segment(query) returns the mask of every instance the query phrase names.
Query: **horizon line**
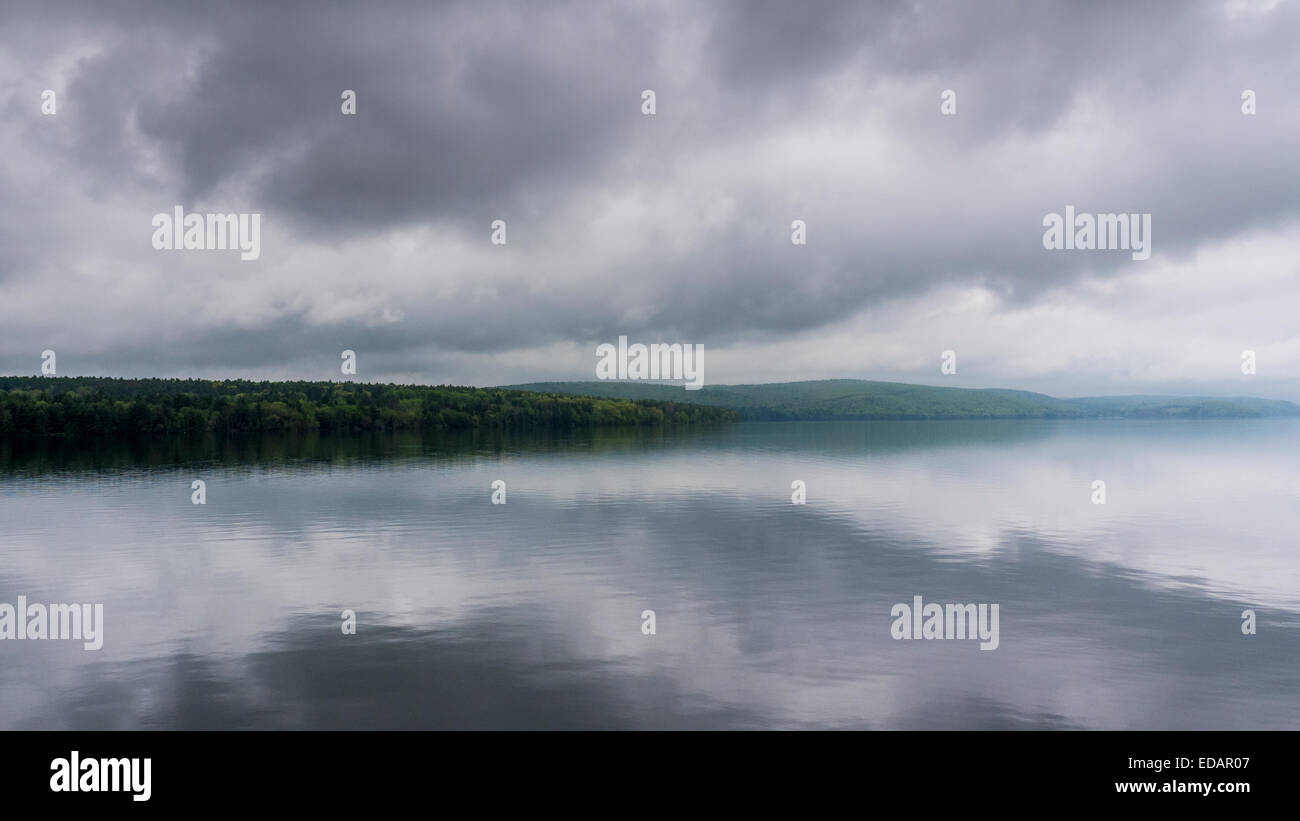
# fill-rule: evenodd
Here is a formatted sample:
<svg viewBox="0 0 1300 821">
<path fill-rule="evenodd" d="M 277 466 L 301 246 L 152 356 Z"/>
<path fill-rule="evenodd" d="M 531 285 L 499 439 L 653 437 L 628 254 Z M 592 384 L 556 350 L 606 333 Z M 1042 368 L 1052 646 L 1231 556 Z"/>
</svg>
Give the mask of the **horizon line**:
<svg viewBox="0 0 1300 821">
<path fill-rule="evenodd" d="M 426 387 L 459 387 L 485 390 L 492 389 L 509 389 L 522 390 L 525 386 L 547 384 L 638 384 L 650 386 L 681 387 L 686 383 L 681 380 L 616 379 L 555 379 L 492 385 L 459 384 L 450 382 L 437 383 L 384 381 L 359 379 L 318 379 L 300 378 L 270 379 L 246 377 L 150 376 L 14 374 L 0 374 L 0 379 L 100 379 L 174 381 L 281 383 L 300 382 L 326 384 L 354 384 Z M 1300 399 L 1281 399 L 1245 394 L 1222 395 L 1212 394 L 1174 394 L 1152 393 L 1090 394 L 1074 396 L 1060 396 L 1027 389 L 997 386 L 985 387 L 959 386 L 854 377 L 833 377 L 828 378 L 769 382 L 714 383 L 702 386 L 701 390 L 712 388 L 735 388 L 806 384 L 822 382 L 861 382 L 970 391 L 1012 391 L 1061 400 L 1149 397 L 1175 399 L 1250 399 L 1268 401 L 1286 402 L 1300 406 Z M 684 399 L 690 405 L 689 393 Z"/>
</svg>

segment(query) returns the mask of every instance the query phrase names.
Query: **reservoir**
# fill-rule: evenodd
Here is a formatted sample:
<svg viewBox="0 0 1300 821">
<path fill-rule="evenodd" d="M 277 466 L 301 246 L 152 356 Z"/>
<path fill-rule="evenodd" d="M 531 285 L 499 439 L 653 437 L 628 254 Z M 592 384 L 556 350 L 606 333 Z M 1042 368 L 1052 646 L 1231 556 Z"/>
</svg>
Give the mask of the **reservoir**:
<svg viewBox="0 0 1300 821">
<path fill-rule="evenodd" d="M 102 648 L 88 652 L 79 641 L 0 641 L 0 729 L 217 728 L 1300 728 L 1300 419 L 749 423 L 688 430 L 591 431 L 561 436 L 420 435 L 274 436 L 91 447 L 0 443 L 0 601 L 102 603 Z M 899 641 L 891 637 L 891 607 L 919 596 L 926 602 L 998 605 L 1000 639 L 992 652 L 973 641 Z M 206 482 L 206 505 L 190 503 L 194 480 Z M 1092 503 L 1093 481 L 1106 482 L 1106 504 Z M 355 612 L 355 635 L 340 630 L 342 611 Z M 790 502 L 795 479 L 806 485 L 806 504 Z M 506 504 L 491 503 L 497 480 L 507 486 Z M 1254 634 L 1242 632 L 1246 610 L 1254 611 Z M 642 630 L 646 610 L 655 611 L 653 634 Z"/>
</svg>

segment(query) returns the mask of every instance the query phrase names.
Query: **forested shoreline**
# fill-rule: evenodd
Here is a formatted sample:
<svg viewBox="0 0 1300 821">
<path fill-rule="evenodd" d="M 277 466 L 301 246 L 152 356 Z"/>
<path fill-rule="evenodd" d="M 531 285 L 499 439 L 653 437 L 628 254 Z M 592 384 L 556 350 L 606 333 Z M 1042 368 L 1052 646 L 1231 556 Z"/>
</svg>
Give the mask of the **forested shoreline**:
<svg viewBox="0 0 1300 821">
<path fill-rule="evenodd" d="M 87 438 L 314 431 L 337 434 L 367 431 L 483 429 L 542 429 L 565 430 L 588 427 L 681 425 L 735 421 L 739 417 L 732 410 L 668 401 L 614 399 L 489 388 L 302 381 L 278 382 L 237 380 L 125 379 L 102 377 L 9 377 L 0 377 L 0 438 Z"/>
</svg>

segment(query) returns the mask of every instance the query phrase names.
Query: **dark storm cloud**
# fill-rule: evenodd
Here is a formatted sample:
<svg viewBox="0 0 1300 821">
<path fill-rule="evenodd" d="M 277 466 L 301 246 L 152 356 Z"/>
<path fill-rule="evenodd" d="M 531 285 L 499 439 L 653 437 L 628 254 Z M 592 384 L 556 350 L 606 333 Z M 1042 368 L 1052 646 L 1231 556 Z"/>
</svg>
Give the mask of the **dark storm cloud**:
<svg viewBox="0 0 1300 821">
<path fill-rule="evenodd" d="M 673 33 L 707 32 L 701 66 L 672 93 L 694 98 L 701 121 L 686 127 L 697 143 L 658 146 L 666 158 L 737 136 L 735 124 L 768 128 L 820 104 L 819 82 L 845 71 L 867 78 L 929 78 L 961 88 L 963 115 L 941 126 L 958 130 L 964 140 L 990 139 L 1008 129 L 1049 129 L 1082 88 L 1126 95 L 1136 115 L 1191 63 L 1242 61 L 1258 46 L 1281 48 L 1286 43 L 1265 31 L 1235 44 L 1203 7 L 1187 3 L 939 4 L 836 2 L 804 7 L 778 2 L 736 2 L 705 6 L 673 6 L 670 13 L 638 5 L 457 3 L 338 7 L 315 4 L 226 4 L 196 8 L 169 5 L 83 6 L 80 11 L 114 32 L 104 53 L 86 62 L 72 89 L 87 108 L 76 148 L 97 174 L 120 175 L 125 152 L 119 134 L 128 117 L 176 163 L 186 200 L 206 196 L 223 182 L 252 179 L 258 201 L 298 217 L 305 224 L 348 233 L 415 221 L 462 218 L 481 224 L 483 212 L 521 210 L 541 216 L 585 182 L 599 184 L 614 156 L 648 147 L 633 131 L 639 126 L 636 95 L 659 76 L 657 62 Z M 157 64 L 159 41 L 188 47 L 197 65 Z M 918 138 L 935 133 L 934 93 L 916 101 Z M 344 120 L 337 109 L 341 88 L 356 89 L 364 116 Z M 164 98 L 140 95 L 163 75 L 176 81 Z M 1188 226 L 1200 237 L 1205 225 Z"/>
<path fill-rule="evenodd" d="M 602 159 L 623 144 L 619 134 L 637 123 L 640 93 L 656 42 L 653 10 L 495 3 L 387 4 L 379 6 L 253 3 L 203 7 L 187 14 L 177 7 L 133 6 L 133 13 L 108 16 L 104 6 L 89 12 L 114 32 L 114 46 L 87 61 L 70 90 L 77 100 L 94 101 L 77 143 L 83 161 L 96 175 L 120 175 L 126 153 L 122 139 L 128 123 L 161 148 L 180 176 L 181 195 L 188 201 L 209 196 L 225 182 L 251 182 L 257 201 L 294 217 L 306 228 L 347 234 L 440 218 L 482 220 L 486 209 L 515 207 L 531 195 L 540 208 L 574 178 L 599 173 Z M 357 91 L 359 117 L 344 119 L 339 110 L 342 89 Z"/>
</svg>

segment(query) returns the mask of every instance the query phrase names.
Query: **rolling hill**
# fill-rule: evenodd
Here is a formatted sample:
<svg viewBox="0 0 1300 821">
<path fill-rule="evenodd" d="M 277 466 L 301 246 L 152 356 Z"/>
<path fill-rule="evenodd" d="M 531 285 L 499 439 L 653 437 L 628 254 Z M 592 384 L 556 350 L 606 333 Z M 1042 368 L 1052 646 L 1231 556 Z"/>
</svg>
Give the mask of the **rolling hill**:
<svg viewBox="0 0 1300 821">
<path fill-rule="evenodd" d="M 1063 399 L 1029 391 L 939 387 L 889 382 L 843 379 L 768 384 L 707 386 L 699 390 L 685 391 L 680 385 L 627 381 L 549 382 L 514 385 L 508 388 L 547 394 L 585 395 L 628 400 L 676 401 L 730 408 L 749 420 L 951 419 L 1208 418 L 1243 418 L 1273 416 L 1300 416 L 1300 406 L 1287 401 L 1240 397 L 1224 398 L 1206 397 L 1128 396 Z"/>
</svg>

